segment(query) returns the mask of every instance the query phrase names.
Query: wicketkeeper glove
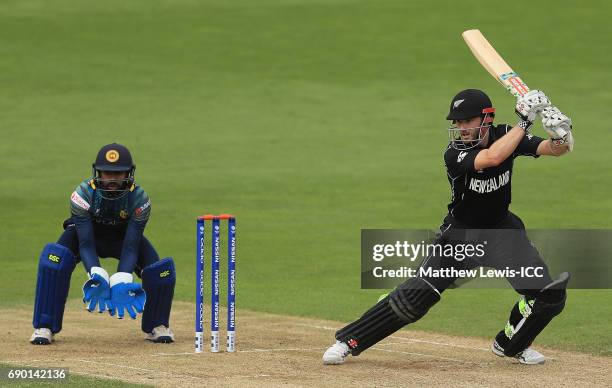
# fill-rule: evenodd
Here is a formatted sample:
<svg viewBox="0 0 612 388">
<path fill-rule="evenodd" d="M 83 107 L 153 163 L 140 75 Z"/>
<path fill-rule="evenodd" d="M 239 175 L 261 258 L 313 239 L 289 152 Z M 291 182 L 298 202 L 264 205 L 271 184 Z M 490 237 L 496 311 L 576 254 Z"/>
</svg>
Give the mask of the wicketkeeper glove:
<svg viewBox="0 0 612 388">
<path fill-rule="evenodd" d="M 118 272 L 111 276 L 110 280 L 111 290 L 111 298 L 112 306 L 109 315 L 114 316 L 117 314 L 118 319 L 123 319 L 126 310 L 132 319 L 136 319 L 137 313 L 141 313 L 143 312 L 146 299 L 146 293 L 140 284 L 131 282 L 134 280 L 132 274 L 124 272 Z"/>
<path fill-rule="evenodd" d="M 83 284 L 83 303 L 89 303 L 87 308 L 89 312 L 93 312 L 96 308 L 98 304 L 99 313 L 102 313 L 108 310 L 111 310 L 111 294 L 109 282 L 109 275 L 102 267 L 92 267 L 89 274 L 90 278 Z"/>
</svg>

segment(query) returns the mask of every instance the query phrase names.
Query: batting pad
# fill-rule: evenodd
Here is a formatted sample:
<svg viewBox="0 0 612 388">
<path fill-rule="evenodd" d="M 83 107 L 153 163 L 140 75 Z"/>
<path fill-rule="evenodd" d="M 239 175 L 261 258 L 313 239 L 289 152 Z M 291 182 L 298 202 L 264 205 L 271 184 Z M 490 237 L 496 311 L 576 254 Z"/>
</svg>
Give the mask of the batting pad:
<svg viewBox="0 0 612 388">
<path fill-rule="evenodd" d="M 503 333 L 510 339 L 504 348 L 504 355 L 512 357 L 530 346 L 533 341 L 537 336 L 550 322 L 554 317 L 561 313 L 564 308 L 566 300 L 566 288 L 571 276 L 568 272 L 564 272 L 554 281 L 541 290 L 539 294 L 531 304 L 527 301 L 522 301 L 517 304 L 513 310 L 505 330 L 498 334 L 498 338 Z M 517 318 L 521 318 L 515 326 L 511 324 L 516 322 Z"/>
<path fill-rule="evenodd" d="M 398 317 L 389 304 L 389 296 L 387 296 L 363 314 L 360 318 L 336 332 L 335 336 L 337 340 L 346 343 L 351 350 L 352 356 L 357 356 L 362 352 L 398 330 L 408 323 Z"/>
<path fill-rule="evenodd" d="M 40 256 L 38 270 L 33 321 L 34 328 L 48 328 L 54 333 L 61 332 L 64 309 L 69 290 L 71 275 L 76 265 L 76 260 L 72 252 L 67 248 L 59 244 L 53 243 L 49 243 L 44 248 Z"/>
<path fill-rule="evenodd" d="M 163 325 L 169 328 L 169 319 L 173 297 L 176 278 L 174 262 L 172 258 L 168 257 L 161 260 L 144 268 L 142 275 L 142 283 L 147 296 L 142 317 L 142 330 L 146 333 L 151 333 L 156 326 Z"/>
</svg>

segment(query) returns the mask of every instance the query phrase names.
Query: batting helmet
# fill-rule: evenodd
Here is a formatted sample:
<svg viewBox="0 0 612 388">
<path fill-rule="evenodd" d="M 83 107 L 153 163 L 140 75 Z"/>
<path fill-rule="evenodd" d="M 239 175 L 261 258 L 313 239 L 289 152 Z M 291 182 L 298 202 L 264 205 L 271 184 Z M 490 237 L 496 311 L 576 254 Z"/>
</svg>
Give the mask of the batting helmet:
<svg viewBox="0 0 612 388">
<path fill-rule="evenodd" d="M 133 189 L 135 165 L 133 162 L 131 154 L 127 147 L 117 143 L 113 143 L 104 146 L 100 149 L 92 166 L 94 184 L 96 188 L 105 199 L 113 200 L 121 197 L 129 191 Z M 127 176 L 122 179 L 101 179 L 101 172 L 127 172 Z"/>
<path fill-rule="evenodd" d="M 463 150 L 474 148 L 482 143 L 494 118 L 495 110 L 489 97 L 483 91 L 475 89 L 467 89 L 460 92 L 452 99 L 447 119 L 453 122 L 448 130 L 452 148 Z M 475 118 L 480 117 L 481 119 L 479 127 L 471 128 L 458 128 L 455 124 L 455 120 L 466 120 Z M 462 137 L 462 132 L 470 131 L 478 128 L 478 134 L 474 138 L 466 139 Z"/>
</svg>

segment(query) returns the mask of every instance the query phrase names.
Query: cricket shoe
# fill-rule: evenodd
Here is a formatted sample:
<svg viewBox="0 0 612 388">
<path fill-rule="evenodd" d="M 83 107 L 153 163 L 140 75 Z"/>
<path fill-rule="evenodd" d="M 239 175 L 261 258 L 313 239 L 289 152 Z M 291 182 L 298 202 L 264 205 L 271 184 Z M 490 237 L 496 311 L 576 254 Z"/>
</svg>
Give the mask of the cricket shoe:
<svg viewBox="0 0 612 388">
<path fill-rule="evenodd" d="M 350 354 L 350 350 L 347 344 L 340 341 L 336 341 L 336 343 L 329 347 L 325 352 L 322 359 L 323 360 L 323 364 L 328 365 L 332 365 L 341 364 L 345 362 L 345 358 Z"/>
<path fill-rule="evenodd" d="M 535 350 L 530 348 L 528 348 L 512 357 L 517 359 L 521 364 L 532 365 L 543 364 L 546 359 L 542 354 Z M 505 357 L 504 351 L 498 343 L 494 341 L 491 348 L 492 352 L 496 355 L 501 357 Z"/>
<path fill-rule="evenodd" d="M 171 329 L 163 325 L 155 327 L 151 333 L 147 333 L 146 340 L 151 341 L 157 343 L 170 343 L 174 342 L 174 335 Z"/>
<path fill-rule="evenodd" d="M 53 336 L 54 336 L 50 329 L 46 328 L 36 328 L 30 339 L 30 343 L 37 345 L 47 345 L 51 344 L 53 340 Z"/>
</svg>

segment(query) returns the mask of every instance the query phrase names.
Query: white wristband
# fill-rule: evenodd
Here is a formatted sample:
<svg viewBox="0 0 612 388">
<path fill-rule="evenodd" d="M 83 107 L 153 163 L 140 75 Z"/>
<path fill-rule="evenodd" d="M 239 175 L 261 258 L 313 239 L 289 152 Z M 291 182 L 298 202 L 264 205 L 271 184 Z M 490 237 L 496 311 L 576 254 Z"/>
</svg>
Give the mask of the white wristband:
<svg viewBox="0 0 612 388">
<path fill-rule="evenodd" d="M 95 267 L 91 267 L 90 272 L 89 271 L 90 278 L 95 274 L 97 274 L 104 278 L 108 284 L 109 282 L 109 276 L 107 272 L 104 268 L 93 266 Z"/>
<path fill-rule="evenodd" d="M 112 287 L 117 284 L 122 283 L 132 283 L 133 281 L 133 276 L 131 273 L 121 272 L 117 272 L 110 277 L 110 287 Z"/>
</svg>

